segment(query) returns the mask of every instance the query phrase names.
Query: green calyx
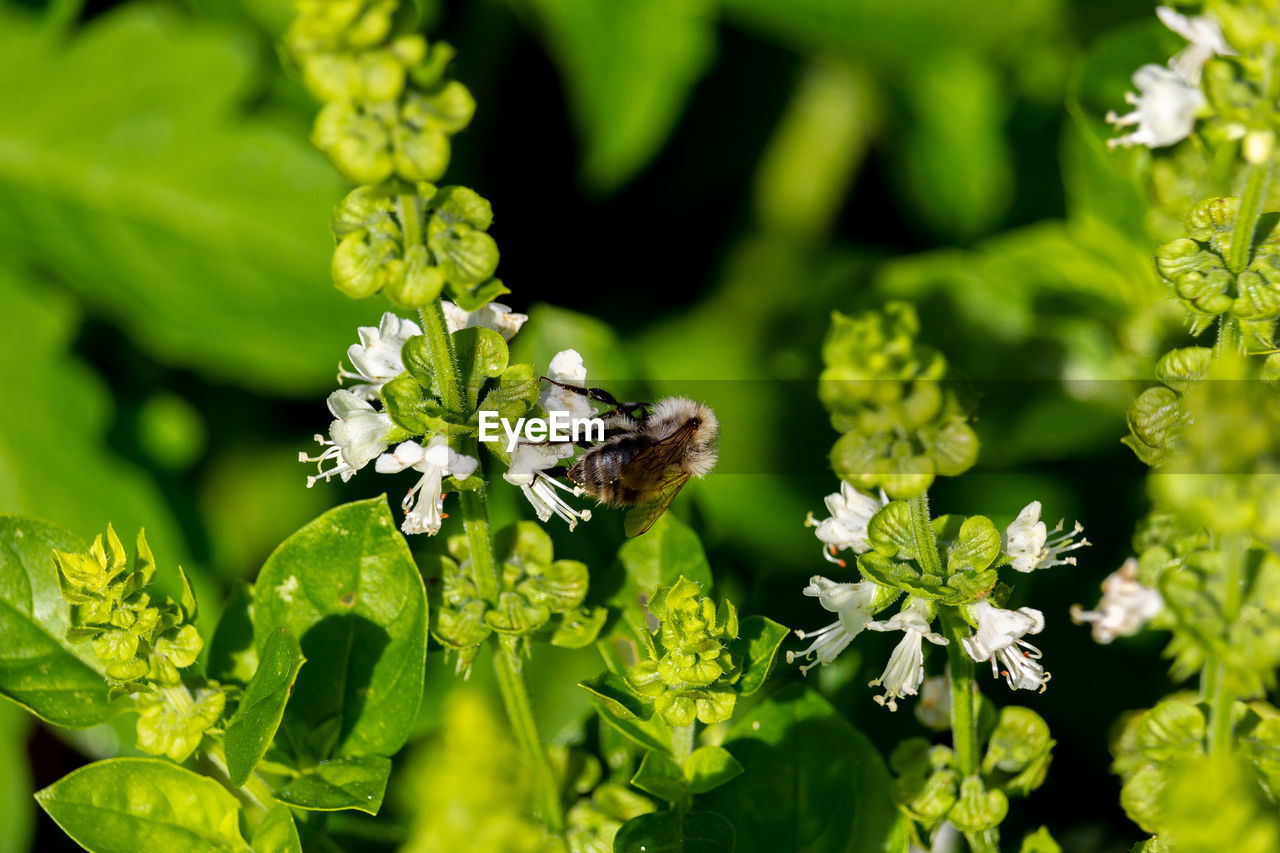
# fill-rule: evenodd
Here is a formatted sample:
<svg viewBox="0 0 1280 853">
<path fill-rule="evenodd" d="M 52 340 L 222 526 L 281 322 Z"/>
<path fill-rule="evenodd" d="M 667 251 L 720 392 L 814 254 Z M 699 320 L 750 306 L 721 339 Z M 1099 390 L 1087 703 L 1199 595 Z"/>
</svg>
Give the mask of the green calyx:
<svg viewBox="0 0 1280 853">
<path fill-rule="evenodd" d="M 334 212 L 331 227 L 336 243 L 331 269 L 336 287 L 349 296 L 360 299 L 383 291 L 394 304 L 407 309 L 421 308 L 446 293 L 465 310 L 474 310 L 509 291 L 493 276 L 499 260 L 498 246 L 487 231 L 493 219 L 490 203 L 466 187 L 438 187 L 426 182 L 411 184 L 394 181 L 381 185 L 359 187 L 342 200 Z"/>
<path fill-rule="evenodd" d="M 495 550 L 501 566 L 502 584 L 496 601 L 484 601 L 469 575 L 470 551 L 465 535 L 452 537 L 447 544 L 454 559 L 442 558 L 442 595 L 434 616 L 433 635 L 445 646 L 459 653 L 459 668 L 465 668 L 491 633 L 522 640 L 538 636 L 558 646 L 578 648 L 592 643 L 602 627 L 607 613 L 603 608 L 584 608 L 590 575 L 586 565 L 578 561 L 554 559 L 552 540 L 537 523 L 522 521 L 500 530 L 494 538 Z"/>
<path fill-rule="evenodd" d="M 101 663 L 112 696 L 138 694 L 138 747 L 149 753 L 166 755 L 177 761 L 185 760 L 198 746 L 204 733 L 218 722 L 225 700 L 222 691 L 212 684 L 193 701 L 180 672 L 194 664 L 204 644 L 192 621 L 196 614 L 196 602 L 184 573 L 182 602 L 154 599 L 145 591 L 157 568 L 143 531 L 138 534 L 135 558 L 131 564 L 113 528 L 109 525 L 105 539 L 98 535 L 88 551 L 81 553 L 53 552 L 61 591 L 71 607 L 67 639 L 72 642 L 89 642 L 95 658 Z"/>
<path fill-rule="evenodd" d="M 911 498 L 926 491 L 936 476 L 957 476 L 975 463 L 979 444 L 956 393 L 941 383 L 948 367 L 941 354 L 916 342 L 919 325 L 913 306 L 893 301 L 882 310 L 851 317 L 836 312 L 823 347 L 824 369 L 819 380 L 819 397 L 830 414 L 833 426 L 842 434 L 831 451 L 831 463 L 838 476 L 865 490 L 883 489 L 892 497 Z"/>
<path fill-rule="evenodd" d="M 1273 213 L 1261 216 L 1243 271 L 1233 274 L 1229 265 L 1235 222 L 1240 203 L 1238 198 L 1212 198 L 1195 205 L 1186 218 L 1188 236 L 1169 242 L 1158 249 L 1155 257 L 1157 271 L 1190 315 L 1193 334 L 1202 331 L 1216 317 L 1227 313 L 1239 321 L 1246 338 L 1264 347 L 1270 346 L 1276 319 L 1280 317 L 1280 232 L 1276 227 L 1278 219 Z"/>
<path fill-rule="evenodd" d="M 956 606 L 974 601 L 990 593 L 997 583 L 1001 552 L 1001 535 L 992 521 L 984 516 L 962 517 L 948 514 L 932 520 L 931 528 L 940 552 L 938 567 L 918 553 L 908 504 L 903 501 L 892 501 L 877 512 L 869 522 L 867 533 L 872 550 L 858 557 L 859 571 L 867 579 L 897 590 L 938 604 Z"/>
<path fill-rule="evenodd" d="M 672 586 L 658 588 L 648 603 L 649 613 L 658 620 L 660 626 L 650 650 L 651 659 L 632 666 L 626 676 L 627 685 L 641 697 L 653 703 L 656 711 L 666 722 L 675 727 L 686 726 L 697 720 L 708 724 L 727 721 L 732 715 L 737 696 L 732 686 L 742 674 L 741 663 L 731 650 L 731 644 L 738 636 L 738 617 L 733 604 L 725 600 L 718 608 L 709 597 L 702 595 L 698 584 L 682 576 Z"/>
<path fill-rule="evenodd" d="M 373 185 L 394 176 L 411 181 L 436 180 L 446 171 L 450 156 L 450 137 L 467 126 L 476 108 L 472 96 L 462 84 L 444 79 L 445 69 L 454 51 L 445 43 L 430 45 L 419 35 L 402 32 L 409 24 L 395 0 L 298 0 L 296 17 L 283 40 L 286 52 L 296 62 L 308 91 L 325 103 L 313 128 L 313 141 L 351 181 Z"/>
</svg>

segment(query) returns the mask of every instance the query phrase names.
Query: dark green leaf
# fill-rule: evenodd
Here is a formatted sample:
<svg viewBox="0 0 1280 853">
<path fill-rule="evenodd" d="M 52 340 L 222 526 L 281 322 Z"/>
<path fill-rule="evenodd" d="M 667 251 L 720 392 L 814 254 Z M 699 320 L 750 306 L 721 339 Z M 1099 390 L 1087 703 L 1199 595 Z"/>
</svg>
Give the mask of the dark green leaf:
<svg viewBox="0 0 1280 853">
<path fill-rule="evenodd" d="M 286 629 L 279 629 L 268 636 L 262 647 L 259 664 L 241 699 L 236 711 L 227 725 L 224 738 L 227 763 L 231 781 L 238 786 L 245 783 L 270 745 L 281 722 L 294 682 L 305 659 L 297 639 Z"/>
<path fill-rule="evenodd" d="M 115 711 L 107 699 L 107 685 L 88 644 L 70 644 L 65 638 L 69 623 L 69 609 L 60 590 L 52 555 L 53 550 L 72 552 L 86 549 L 87 545 L 66 531 L 44 522 L 0 515 L 0 638 L 0 693 L 53 724 L 82 728 L 104 721 Z"/>
<path fill-rule="evenodd" d="M 559 65 L 586 148 L 583 170 L 587 179 L 597 188 L 616 189 L 652 158 L 672 129 L 693 86 L 710 60 L 714 45 L 714 23 L 702 6 L 675 0 L 535 0 L 531 5 L 542 21 L 551 53 Z"/>
<path fill-rule="evenodd" d="M 709 812 L 693 812 L 681 818 L 679 812 L 658 812 L 634 818 L 623 825 L 615 837 L 613 849 L 615 853 L 730 853 L 735 850 L 735 828 L 723 816 Z"/>
<path fill-rule="evenodd" d="M 354 809 L 374 814 L 380 809 L 391 767 L 389 758 L 374 756 L 337 758 L 322 762 L 304 771 L 277 790 L 276 795 L 282 801 L 304 809 L 322 811 Z"/>
<path fill-rule="evenodd" d="M 278 548 L 265 563 L 254 589 L 255 634 L 260 657 L 268 636 L 284 627 L 299 639 L 304 656 L 312 662 L 297 679 L 283 723 L 300 750 L 318 759 L 338 755 L 392 755 L 403 745 L 411 730 L 422 692 L 425 655 L 427 605 L 422 579 L 383 496 L 334 508 L 298 531 Z"/>
<path fill-rule="evenodd" d="M 890 777 L 876 749 L 818 694 L 794 684 L 749 709 L 735 720 L 723 745 L 742 765 L 744 774 L 698 799 L 698 804 L 725 815 L 735 827 L 738 853 L 771 853 L 782 850 L 806 853 L 882 851 L 896 832 L 897 811 L 888 796 Z"/>
<path fill-rule="evenodd" d="M 780 646 L 790 632 L 785 626 L 759 615 L 752 615 L 741 619 L 738 637 L 732 646 L 741 657 L 742 675 L 733 687 L 740 694 L 746 696 L 754 693 L 763 685 L 769 674 Z"/>
<path fill-rule="evenodd" d="M 130 853 L 141 850 L 175 850 L 210 853 L 217 851 L 245 851 L 249 849 L 238 829 L 239 802 L 219 783 L 166 761 L 147 758 L 116 758 L 84 766 L 35 794 L 39 804 L 70 837 L 92 853 Z"/>
<path fill-rule="evenodd" d="M 222 612 L 210 643 L 206 668 L 208 676 L 217 681 L 243 685 L 249 682 L 258 666 L 258 654 L 254 644 L 253 625 L 250 616 L 253 594 L 253 586 L 242 582 L 234 586 Z"/>
</svg>

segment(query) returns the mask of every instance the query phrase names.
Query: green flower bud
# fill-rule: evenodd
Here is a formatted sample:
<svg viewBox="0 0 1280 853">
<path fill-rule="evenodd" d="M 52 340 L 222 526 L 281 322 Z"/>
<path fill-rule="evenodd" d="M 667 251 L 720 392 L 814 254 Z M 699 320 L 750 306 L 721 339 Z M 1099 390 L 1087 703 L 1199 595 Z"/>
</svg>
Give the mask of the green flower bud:
<svg viewBox="0 0 1280 853">
<path fill-rule="evenodd" d="M 224 710 L 225 696 L 220 689 L 199 689 L 193 699 L 184 688 L 180 687 L 174 691 L 145 694 L 138 700 L 137 746 L 141 751 L 155 755 L 164 755 L 176 762 L 185 761 L 198 747 L 206 731 L 216 725 Z"/>
</svg>

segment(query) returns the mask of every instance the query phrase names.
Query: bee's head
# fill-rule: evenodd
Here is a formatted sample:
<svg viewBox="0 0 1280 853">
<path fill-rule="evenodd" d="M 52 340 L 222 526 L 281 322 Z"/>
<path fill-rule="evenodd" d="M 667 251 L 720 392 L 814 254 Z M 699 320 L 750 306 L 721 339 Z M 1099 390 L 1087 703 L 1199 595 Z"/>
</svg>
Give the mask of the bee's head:
<svg viewBox="0 0 1280 853">
<path fill-rule="evenodd" d="M 671 432 L 680 428 L 690 421 L 696 421 L 697 425 L 682 457 L 681 466 L 689 475 L 699 477 L 705 476 L 713 469 L 717 461 L 719 428 L 718 420 L 711 408 L 702 403 L 681 397 L 671 397 L 657 401 L 650 420 L 666 425 L 665 431 Z"/>
</svg>

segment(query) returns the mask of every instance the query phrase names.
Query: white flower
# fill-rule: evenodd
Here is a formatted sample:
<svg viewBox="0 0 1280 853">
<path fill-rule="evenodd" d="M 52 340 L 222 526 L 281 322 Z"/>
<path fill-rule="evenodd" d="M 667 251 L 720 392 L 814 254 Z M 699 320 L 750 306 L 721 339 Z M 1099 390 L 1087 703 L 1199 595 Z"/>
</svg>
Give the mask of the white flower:
<svg viewBox="0 0 1280 853">
<path fill-rule="evenodd" d="M 1039 501 L 1033 501 L 1024 508 L 1016 519 L 1007 528 L 1003 538 L 1002 549 L 1011 559 L 1010 566 L 1016 570 L 1024 573 L 1059 565 L 1076 565 L 1076 557 L 1059 557 L 1064 553 L 1091 545 L 1087 539 L 1074 540 L 1075 536 L 1083 532 L 1082 526 L 1077 522 L 1069 533 L 1062 533 L 1063 525 L 1062 521 L 1050 532 L 1040 519 L 1041 505 Z"/>
<path fill-rule="evenodd" d="M 1178 73 L 1191 85 L 1198 85 L 1204 64 L 1214 56 L 1232 56 L 1239 55 L 1226 42 L 1218 22 L 1210 15 L 1184 16 L 1166 6 L 1160 6 L 1156 11 L 1158 17 L 1166 27 L 1191 43 L 1186 48 L 1170 60 L 1169 66 Z"/>
<path fill-rule="evenodd" d="M 827 496 L 824 500 L 830 517 L 818 522 L 810 512 L 805 521 L 806 526 L 817 528 L 815 534 L 823 544 L 822 555 L 828 561 L 844 567 L 845 563 L 835 555 L 841 550 L 850 549 L 856 554 L 866 553 L 871 547 L 867 537 L 867 529 L 870 519 L 889 501 L 882 490 L 879 499 L 859 491 L 846 481 L 842 481 L 840 491 Z"/>
<path fill-rule="evenodd" d="M 447 329 L 452 333 L 464 328 L 480 327 L 499 332 L 505 340 L 510 341 L 528 319 L 528 315 L 512 312 L 508 306 L 495 302 L 489 303 L 474 311 L 468 312 L 449 300 L 442 300 L 441 304 L 444 312 Z"/>
<path fill-rule="evenodd" d="M 997 608 L 986 599 L 981 599 L 970 606 L 969 612 L 978 627 L 974 634 L 962 640 L 963 647 L 974 661 L 982 662 L 990 660 L 994 677 L 1004 676 L 1011 689 L 1039 689 L 1042 693 L 1051 677 L 1040 664 L 1041 652 L 1034 646 L 1021 639 L 1024 635 L 1040 633 L 1044 626 L 1043 614 L 1038 610 L 1024 607 L 1014 611 Z"/>
<path fill-rule="evenodd" d="M 952 708 L 951 686 L 948 678 L 945 674 L 926 678 L 920 688 L 919 698 L 914 707 L 915 716 L 921 724 L 936 731 L 942 731 L 949 728 Z"/>
<path fill-rule="evenodd" d="M 871 582 L 851 583 L 837 583 L 820 576 L 813 576 L 809 584 L 803 591 L 805 595 L 818 598 L 823 608 L 838 615 L 837 621 L 815 632 L 795 631 L 801 640 L 812 639 L 811 645 L 800 653 L 787 652 L 787 662 L 792 663 L 798 658 L 809 658 L 812 662 L 799 668 L 802 675 L 815 666 L 832 662 L 866 626 L 868 621 L 875 611 L 889 604 L 892 599 L 885 600 L 887 595 L 896 596 L 896 591 Z"/>
<path fill-rule="evenodd" d="M 383 384 L 404 372 L 401 351 L 407 339 L 422 334 L 420 328 L 412 321 L 390 312 L 385 312 L 378 327 L 361 327 L 357 329 L 360 342 L 349 347 L 347 354 L 353 369 L 348 371 L 340 363 L 338 377 L 340 385 L 345 378 L 359 381 L 348 390 L 366 400 L 375 400 Z"/>
<path fill-rule="evenodd" d="M 1095 641 L 1102 644 L 1111 643 L 1117 636 L 1133 636 L 1150 620 L 1162 611 L 1164 603 L 1160 592 L 1137 582 L 1138 561 L 1131 557 L 1117 570 L 1108 576 L 1102 583 L 1103 595 L 1096 610 L 1086 612 L 1078 605 L 1073 605 L 1070 611 L 1072 620 L 1077 623 L 1092 623 L 1092 634 Z"/>
<path fill-rule="evenodd" d="M 588 397 L 553 384 L 549 384 L 540 395 L 539 404 L 547 412 L 557 411 L 566 412 L 570 418 L 590 418 L 595 414 Z M 587 373 L 582 356 L 575 350 L 569 349 L 557 353 L 551 360 L 548 367 L 548 378 L 556 382 L 582 387 L 585 385 Z"/>
<path fill-rule="evenodd" d="M 903 610 L 888 620 L 881 622 L 869 622 L 866 626 L 869 630 L 882 631 L 902 630 L 905 635 L 895 648 L 882 675 L 868 684 L 872 687 L 885 686 L 885 695 L 873 697 L 879 704 L 887 706 L 891 711 L 896 711 L 898 698 L 916 694 L 924 676 L 922 642 L 925 638 L 936 645 L 946 645 L 949 640 L 930 631 L 929 610 L 928 603 L 921 599 L 912 599 Z"/>
<path fill-rule="evenodd" d="M 1207 104 L 1204 94 L 1176 70 L 1153 64 L 1142 65 L 1134 74 L 1131 81 L 1141 94 L 1125 93 L 1126 102 L 1137 108 L 1124 116 L 1109 111 L 1105 119 L 1116 127 L 1137 126 L 1135 131 L 1108 141 L 1109 147 L 1143 145 L 1153 149 L 1172 145 L 1188 137 L 1194 128 L 1197 113 Z"/>
<path fill-rule="evenodd" d="M 397 429 L 386 413 L 376 411 L 370 403 L 351 391 L 343 389 L 332 393 L 327 400 L 328 408 L 335 418 L 330 427 L 331 441 L 317 434 L 314 439 L 326 449 L 314 457 L 308 457 L 305 452 L 299 452 L 299 461 L 317 463 L 319 474 L 308 478 L 309 489 L 319 479 L 329 480 L 332 476 L 340 476 L 344 482 L 384 451 Z M 336 460 L 334 466 L 325 471 L 324 465 L 327 460 Z"/>
<path fill-rule="evenodd" d="M 458 453 L 450 447 L 445 436 L 437 434 L 431 438 L 425 448 L 414 441 L 401 442 L 392 453 L 380 455 L 374 469 L 380 473 L 394 474 L 411 467 L 422 474 L 419 480 L 409 491 L 401 503 L 406 515 L 401 529 L 407 534 L 426 533 L 431 536 L 438 532 L 444 517 L 443 510 L 442 481 L 446 473 L 461 481 L 470 476 L 478 467 L 478 459 Z"/>
<path fill-rule="evenodd" d="M 508 483 L 519 486 L 533 507 L 538 518 L 544 522 L 548 521 L 553 513 L 564 519 L 572 531 L 578 522 L 590 520 L 592 513 L 588 510 L 576 510 L 559 495 L 557 490 L 563 490 L 576 496 L 582 494 L 580 489 L 564 485 L 553 477 L 543 473 L 547 469 L 554 467 L 559 460 L 573 454 L 573 446 L 564 444 L 536 444 L 520 443 L 512 454 L 509 469 L 503 476 Z"/>
</svg>

